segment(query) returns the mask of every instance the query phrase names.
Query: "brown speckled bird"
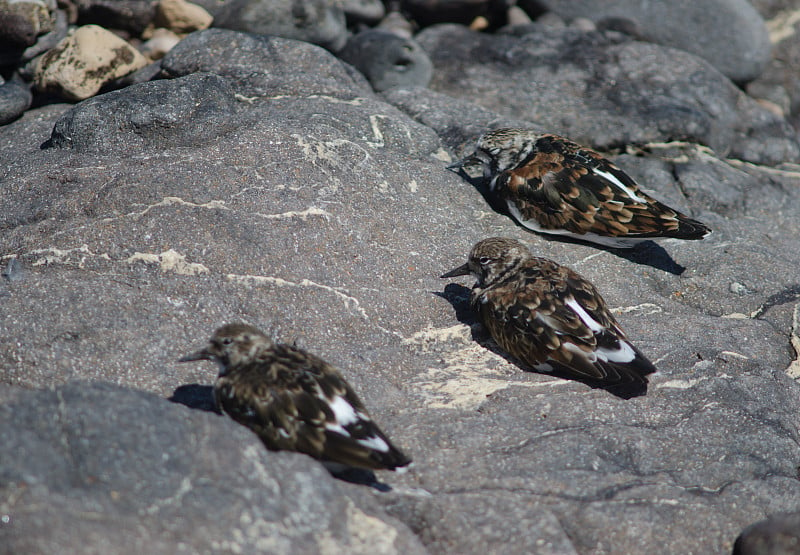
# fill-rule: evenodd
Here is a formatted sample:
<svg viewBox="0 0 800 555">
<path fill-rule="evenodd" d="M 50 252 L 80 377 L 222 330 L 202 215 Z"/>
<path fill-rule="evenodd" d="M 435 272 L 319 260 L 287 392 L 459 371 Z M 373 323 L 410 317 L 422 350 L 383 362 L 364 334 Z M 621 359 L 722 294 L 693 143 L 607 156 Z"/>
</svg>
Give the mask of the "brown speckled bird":
<svg viewBox="0 0 800 555">
<path fill-rule="evenodd" d="M 442 279 L 471 274 L 477 279 L 471 293 L 471 305 L 497 344 L 505 351 L 537 371 L 558 373 L 599 385 L 634 384 L 637 394 L 646 390 L 647 375 L 657 370 L 652 364 L 626 337 L 594 286 L 572 270 L 547 259 L 533 256 L 523 244 L 515 240 L 495 237 L 480 241 L 472 249 L 467 263 L 443 274 Z"/>
<path fill-rule="evenodd" d="M 616 248 L 628 248 L 644 240 L 661 238 L 702 239 L 712 231 L 705 224 L 690 218 L 654 199 L 639 189 L 631 177 L 599 154 L 562 137 L 550 134 L 538 134 L 531 130 L 505 128 L 486 133 L 479 139 L 474 153 L 448 168 L 464 172 L 468 177 L 488 179 L 490 192 L 507 207 L 510 213 L 521 225 L 538 232 L 567 236 Z"/>
<path fill-rule="evenodd" d="M 214 398 L 219 409 L 257 434 L 269 449 L 297 451 L 321 460 L 334 472 L 346 467 L 403 470 L 412 461 L 395 447 L 372 420 L 360 399 L 336 369 L 318 357 L 290 345 L 275 343 L 253 326 L 234 322 L 216 330 L 205 348 L 180 359 L 180 361 L 212 360 L 219 365 L 219 376 L 214 386 Z"/>
</svg>

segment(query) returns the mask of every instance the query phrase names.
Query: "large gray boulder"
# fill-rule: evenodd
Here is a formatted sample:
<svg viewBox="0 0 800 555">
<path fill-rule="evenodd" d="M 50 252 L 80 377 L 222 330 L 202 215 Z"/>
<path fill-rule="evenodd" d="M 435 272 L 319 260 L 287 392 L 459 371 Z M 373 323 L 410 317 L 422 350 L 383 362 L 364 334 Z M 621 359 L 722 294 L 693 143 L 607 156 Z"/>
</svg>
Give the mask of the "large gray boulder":
<svg viewBox="0 0 800 555">
<path fill-rule="evenodd" d="M 327 0 L 233 0 L 218 8 L 215 14 L 213 26 L 221 28 L 266 35 L 272 35 L 305 41 L 319 45 L 334 51 L 341 49 L 347 40 L 347 30 L 344 10 L 338 3 Z"/>
<path fill-rule="evenodd" d="M 344 493 L 339 483 L 311 458 L 296 454 L 267 452 L 256 436 L 227 418 L 175 404 L 154 395 L 100 383 L 76 382 L 62 387 L 32 391 L 3 387 L 10 399 L 0 403 L 0 438 L 5 449 L 0 471 L 0 540 L 6 553 L 149 553 L 158 554 L 214 552 L 279 553 L 424 553 L 424 549 L 411 531 L 384 513 L 371 498 L 356 502 Z"/>
<path fill-rule="evenodd" d="M 481 89 L 457 95 L 422 88 L 376 96 L 366 82 L 321 48 L 218 30 L 201 34 L 195 52 L 165 59 L 175 83 L 216 74 L 231 89 L 237 108 L 225 113 L 226 133 L 208 134 L 204 118 L 186 117 L 178 127 L 159 126 L 160 140 L 142 140 L 153 130 L 126 126 L 140 107 L 107 94 L 117 118 L 99 120 L 95 129 L 74 126 L 73 143 L 99 144 L 105 134 L 113 148 L 42 148 L 57 124 L 83 109 L 60 105 L 37 108 L 0 130 L 0 264 L 5 270 L 0 282 L 0 383 L 43 391 L 0 393 L 0 404 L 21 418 L 3 427 L 3 445 L 21 445 L 32 432 L 23 416 L 61 413 L 113 415 L 118 404 L 117 428 L 134 419 L 155 422 L 139 443 L 91 459 L 78 437 L 100 444 L 95 436 L 38 429 L 43 456 L 35 461 L 38 475 L 64 476 L 64 437 L 74 438 L 89 469 L 152 460 L 157 434 L 180 439 L 204 421 L 229 439 L 196 443 L 226 461 L 247 450 L 245 466 L 268 460 L 267 475 L 242 476 L 241 498 L 261 499 L 261 483 L 271 483 L 273 458 L 281 471 L 277 483 L 296 484 L 311 507 L 336 496 L 326 481 L 317 493 L 304 487 L 315 463 L 301 456 L 265 454 L 249 433 L 216 416 L 195 413 L 140 393 L 91 394 L 74 380 L 104 381 L 166 397 L 185 386 L 212 384 L 216 371 L 212 364 L 176 364 L 222 323 L 243 319 L 338 365 L 389 436 L 415 459 L 416 467 L 405 475 L 378 473 L 391 492 L 341 482 L 334 486 L 391 538 L 393 548 L 416 549 L 400 526 L 367 503 L 378 503 L 434 553 L 538 552 L 542 553 L 729 552 L 741 529 L 776 512 L 797 510 L 800 407 L 798 356 L 800 181 L 790 165 L 766 167 L 722 158 L 694 141 L 646 143 L 611 156 L 652 194 L 712 226 L 714 233 L 702 242 L 665 241 L 622 254 L 530 234 L 487 203 L 480 190 L 445 169 L 485 126 L 527 123 L 527 113 L 494 109 Z M 466 306 L 469 281 L 445 283 L 436 276 L 463 262 L 472 243 L 494 234 L 521 239 L 537 253 L 572 267 L 596 285 L 631 338 L 659 369 L 646 396 L 626 401 L 579 383 L 525 371 L 499 354 Z M 106 486 L 82 481 L 69 484 L 72 505 L 62 504 L 62 491 L 36 489 L 38 497 L 17 496 L 12 521 L 51 498 L 56 510 L 100 497 Z M 94 527 L 88 513 L 67 512 L 63 518 L 85 550 L 124 551 L 109 541 L 114 527 Z M 175 552 L 199 515 L 176 504 L 154 505 L 174 516 L 172 535 L 155 537 L 149 546 Z M 310 539 L 323 529 L 331 530 L 335 549 L 356 541 L 343 519 L 321 524 L 289 519 L 287 534 Z M 749 98 L 731 93 L 728 128 L 708 117 L 731 146 L 745 140 L 746 131 L 733 122 L 749 111 Z M 605 145 L 607 114 L 585 110 L 586 143 Z M 20 542 L 66 541 L 63 534 L 38 525 L 24 529 Z M 182 460 L 161 471 L 175 484 L 202 462 Z M 211 514 L 248 505 L 239 499 L 218 498 Z M 686 97 L 698 98 L 706 80 L 683 79 Z M 152 494 L 146 482 L 140 486 L 152 503 L 174 497 L 175 488 Z M 135 489 L 139 475 L 132 470 L 118 481 Z M 128 92 L 137 95 L 166 86 L 151 82 Z M 185 144 L 193 125 L 203 141 Z M 0 457 L 0 477 L 14 460 Z M 333 510 L 345 512 L 348 502 L 340 498 Z M 173 96 L 178 110 L 190 96 Z M 504 91 L 499 81 L 484 87 Z M 319 68 L 316 82 L 309 61 Z"/>
</svg>

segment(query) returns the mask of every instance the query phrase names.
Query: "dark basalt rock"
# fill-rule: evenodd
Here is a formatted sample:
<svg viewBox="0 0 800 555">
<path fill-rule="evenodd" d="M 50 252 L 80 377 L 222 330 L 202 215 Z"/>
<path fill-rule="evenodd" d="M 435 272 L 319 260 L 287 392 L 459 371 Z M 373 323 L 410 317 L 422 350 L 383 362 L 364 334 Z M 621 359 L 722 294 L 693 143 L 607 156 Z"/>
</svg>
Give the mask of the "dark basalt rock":
<svg viewBox="0 0 800 555">
<path fill-rule="evenodd" d="M 353 36 L 339 54 L 340 58 L 351 64 L 367 77 L 374 89 L 379 92 L 398 87 L 428 86 L 432 75 L 432 64 L 427 54 L 413 39 L 403 38 L 385 31 L 375 30 L 367 30 Z"/>
<path fill-rule="evenodd" d="M 310 553 L 328 550 L 355 553 L 425 553 L 419 542 L 407 528 L 385 514 L 373 500 L 354 501 L 320 465 L 304 455 L 268 452 L 254 434 L 226 418 L 173 403 L 154 395 L 107 384 L 80 382 L 52 389 L 12 392 L 7 401 L 0 401 L 0 438 L 9 451 L 0 463 L 0 494 L 3 498 L 0 540 L 9 552 L 28 553 L 102 551 L 108 553 L 156 553 L 238 551 L 253 553 Z"/>
<path fill-rule="evenodd" d="M 213 74 L 200 73 L 173 80 L 154 81 L 132 86 L 124 90 L 97 96 L 80 103 L 56 122 L 51 137 L 45 146 L 99 152 L 113 152 L 124 145 L 137 144 L 143 148 L 162 148 L 201 145 L 234 129 L 231 118 L 237 107 L 234 91 L 223 78 Z"/>
<path fill-rule="evenodd" d="M 346 21 L 344 12 L 340 6 L 325 0 L 233 0 L 220 8 L 215 14 L 213 26 L 238 31 L 267 35 L 271 35 L 310 42 L 335 52 L 343 47 L 347 39 Z"/>
</svg>

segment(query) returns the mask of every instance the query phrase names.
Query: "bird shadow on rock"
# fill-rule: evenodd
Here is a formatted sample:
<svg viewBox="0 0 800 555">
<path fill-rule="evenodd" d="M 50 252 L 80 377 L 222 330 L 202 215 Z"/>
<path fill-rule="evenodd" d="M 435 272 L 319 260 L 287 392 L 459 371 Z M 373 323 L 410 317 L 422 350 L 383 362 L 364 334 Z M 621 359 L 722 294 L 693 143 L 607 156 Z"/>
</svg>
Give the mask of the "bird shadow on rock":
<svg viewBox="0 0 800 555">
<path fill-rule="evenodd" d="M 640 396 L 645 395 L 647 391 L 647 383 L 637 383 L 607 384 L 588 379 L 582 379 L 571 374 L 557 370 L 550 372 L 542 372 L 535 369 L 502 350 L 488 333 L 482 325 L 474 325 L 479 323 L 474 312 L 471 308 L 469 301 L 471 290 L 463 285 L 451 283 L 444 287 L 444 292 L 432 292 L 436 295 L 450 302 L 454 309 L 457 320 L 471 328 L 472 339 L 484 348 L 496 354 L 524 371 L 582 383 L 594 389 L 602 389 L 622 399 L 629 399 Z"/>
<path fill-rule="evenodd" d="M 212 385 L 184 384 L 176 388 L 168 400 L 188 407 L 193 409 L 222 414 L 217 408 L 214 399 Z M 338 465 L 327 469 L 333 477 L 349 483 L 371 487 L 381 492 L 387 492 L 392 490 L 390 485 L 380 482 L 372 470 L 352 467 L 342 467 Z"/>
<path fill-rule="evenodd" d="M 507 217 L 518 227 L 546 241 L 552 241 L 590 246 L 599 250 L 605 251 L 636 264 L 648 266 L 676 275 L 681 275 L 687 268 L 677 263 L 663 247 L 651 240 L 646 240 L 630 248 L 617 248 L 606 246 L 572 237 L 540 233 L 534 233 L 516 220 L 509 212 L 506 206 L 491 193 L 484 179 L 471 178 L 462 170 L 457 174 L 470 184 L 483 196 L 487 203 L 494 211 Z"/>
<path fill-rule="evenodd" d="M 221 414 L 217 408 L 213 396 L 213 387 L 209 385 L 191 384 L 185 384 L 176 388 L 171 396 L 167 399 L 172 402 L 184 405 L 190 408 L 214 413 Z"/>
</svg>

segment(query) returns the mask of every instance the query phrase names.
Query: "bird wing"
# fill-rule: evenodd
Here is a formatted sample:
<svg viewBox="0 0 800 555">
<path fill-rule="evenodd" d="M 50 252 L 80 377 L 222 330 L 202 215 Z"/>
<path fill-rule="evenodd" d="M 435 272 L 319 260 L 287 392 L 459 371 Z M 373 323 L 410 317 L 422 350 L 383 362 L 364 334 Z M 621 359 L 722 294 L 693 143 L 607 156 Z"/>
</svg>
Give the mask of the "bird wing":
<svg viewBox="0 0 800 555">
<path fill-rule="evenodd" d="M 685 238 L 701 238 L 710 231 L 706 226 L 681 214 L 645 194 L 627 174 L 597 153 L 565 142 L 561 148 L 544 152 L 534 152 L 523 164 L 499 174 L 494 189 L 508 202 L 513 202 L 523 220 L 536 220 L 543 229 L 563 229 L 576 234 L 592 233 L 612 237 L 645 237 L 670 236 Z"/>
<path fill-rule="evenodd" d="M 364 405 L 355 392 L 336 369 L 319 357 L 288 345 L 278 345 L 275 350 L 279 358 L 285 359 L 294 370 L 294 382 L 282 384 L 282 389 L 297 412 L 297 441 L 295 449 L 312 455 L 320 459 L 357 467 L 377 469 L 404 467 L 412 461 L 395 447 L 372 419 Z"/>
<path fill-rule="evenodd" d="M 655 370 L 643 355 L 629 343 L 591 284 L 565 268 L 560 268 L 566 274 L 556 281 L 543 279 L 538 272 L 523 279 L 516 290 L 486 291 L 488 302 L 478 302 L 484 323 L 500 346 L 522 361 L 539 370 L 557 370 L 578 378 L 610 383 L 625 381 L 644 381 L 643 376 Z"/>
</svg>

